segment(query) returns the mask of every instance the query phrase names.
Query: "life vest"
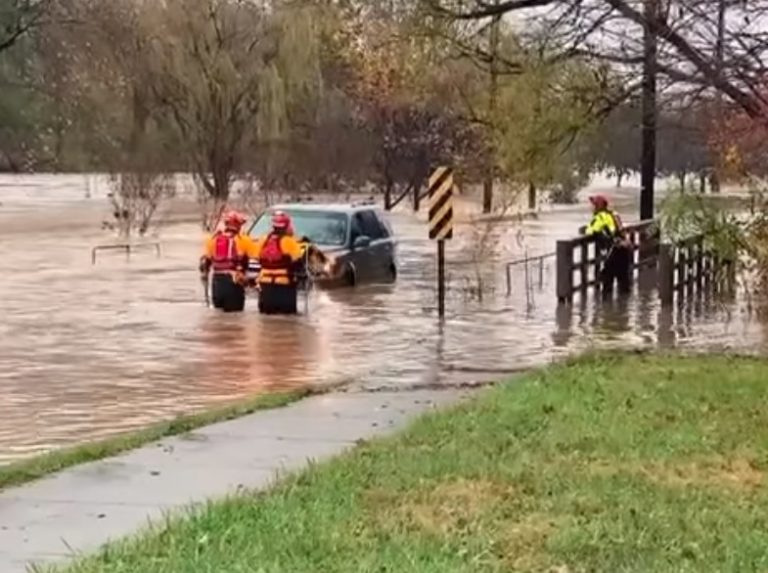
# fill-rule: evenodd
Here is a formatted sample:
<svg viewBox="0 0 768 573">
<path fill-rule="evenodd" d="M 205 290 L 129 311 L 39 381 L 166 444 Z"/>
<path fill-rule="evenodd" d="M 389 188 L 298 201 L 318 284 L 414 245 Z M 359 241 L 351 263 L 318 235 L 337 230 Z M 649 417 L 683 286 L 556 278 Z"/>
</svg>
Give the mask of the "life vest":
<svg viewBox="0 0 768 573">
<path fill-rule="evenodd" d="M 623 222 L 619 214 L 614 211 L 608 211 L 613 218 L 615 222 L 616 230 L 615 234 L 619 236 L 623 236 L 625 232 L 625 228 L 624 227 Z"/>
<path fill-rule="evenodd" d="M 238 270 L 242 263 L 242 258 L 238 253 L 236 235 L 232 235 L 224 232 L 219 232 L 214 238 L 214 245 L 212 261 L 212 265 L 214 272 L 230 272 Z"/>
<path fill-rule="evenodd" d="M 260 253 L 259 262 L 262 269 L 267 270 L 288 270 L 291 266 L 291 257 L 282 251 L 281 241 L 283 236 L 273 233 L 267 237 Z"/>
</svg>

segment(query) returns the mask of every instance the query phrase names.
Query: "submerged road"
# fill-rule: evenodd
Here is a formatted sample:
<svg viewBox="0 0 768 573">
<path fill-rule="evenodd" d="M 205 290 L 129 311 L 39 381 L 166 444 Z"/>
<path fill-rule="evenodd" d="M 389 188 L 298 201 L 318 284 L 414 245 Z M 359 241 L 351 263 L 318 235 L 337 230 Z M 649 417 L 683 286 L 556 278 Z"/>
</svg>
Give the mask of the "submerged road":
<svg viewBox="0 0 768 573">
<path fill-rule="evenodd" d="M 570 235 L 589 215 L 585 204 L 544 209 L 538 218 L 493 227 L 460 225 L 448 249 L 448 318 L 441 326 L 435 316 L 435 259 L 424 221 L 404 211 L 390 216 L 401 244 L 398 284 L 312 293 L 307 314 L 297 317 L 261 317 L 252 302 L 243 315 L 222 315 L 204 307 L 196 266 L 202 239 L 194 221 L 169 224 L 162 231 L 163 256 L 157 259 L 151 250 L 126 260 L 119 254 L 102 254 L 92 267 L 89 248 L 110 238 L 99 227 L 100 217 L 108 215 L 103 189 L 95 188 L 86 200 L 82 176 L 0 177 L 0 232 L 5 270 L 0 293 L 0 463 L 137 428 L 162 419 L 257 393 L 308 386 L 345 385 L 357 390 L 447 386 L 503 378 L 513 372 L 577 350 L 605 345 L 732 346 L 753 350 L 768 346 L 762 324 L 746 319 L 739 304 L 693 307 L 670 314 L 661 312 L 654 297 L 636 296 L 626 303 L 602 305 L 589 301 L 570 310 L 556 309 L 552 261 L 543 268 L 539 284 L 538 268 L 527 273 L 519 266 L 512 273 L 513 295 L 506 298 L 503 261 L 551 251 L 556 238 Z M 633 220 L 634 190 L 616 193 L 625 221 Z"/>
</svg>

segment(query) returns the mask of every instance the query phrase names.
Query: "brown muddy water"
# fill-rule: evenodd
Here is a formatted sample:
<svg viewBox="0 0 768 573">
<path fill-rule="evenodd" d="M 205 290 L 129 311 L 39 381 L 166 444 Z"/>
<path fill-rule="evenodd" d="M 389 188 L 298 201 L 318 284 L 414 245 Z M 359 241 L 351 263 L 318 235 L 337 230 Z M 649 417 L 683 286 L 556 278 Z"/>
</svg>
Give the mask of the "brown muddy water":
<svg viewBox="0 0 768 573">
<path fill-rule="evenodd" d="M 578 302 L 573 309 L 558 310 L 554 295 L 554 270 L 551 260 L 542 269 L 517 267 L 512 271 L 512 296 L 507 297 L 503 261 L 552 251 L 555 238 L 569 236 L 588 216 L 585 204 L 545 209 L 536 219 L 496 226 L 487 250 L 476 247 L 485 225 L 461 225 L 448 249 L 449 300 L 447 321 L 441 326 L 436 318 L 434 245 L 427 240 L 424 219 L 403 211 L 390 216 L 399 238 L 399 281 L 394 285 L 311 293 L 306 314 L 288 318 L 259 316 L 253 300 L 243 315 L 222 315 L 205 307 L 196 268 L 202 236 L 192 219 L 168 225 L 161 231 L 162 257 L 148 250 L 134 255 L 129 263 L 119 253 L 100 254 L 95 266 L 90 261 L 91 246 L 113 240 L 98 224 L 108 214 L 104 186 L 77 176 L 39 176 L 0 176 L 0 241 L 4 271 L 0 286 L 0 463 L 132 429 L 179 414 L 252 394 L 300 387 L 344 384 L 355 390 L 479 382 L 503 378 L 513 372 L 575 351 L 602 346 L 722 347 L 761 352 L 768 346 L 765 330 L 737 302 L 707 302 L 669 313 L 661 312 L 654 296 L 638 293 L 625 303 Z M 635 190 L 614 192 L 626 220 L 634 220 Z M 484 296 L 477 300 L 477 275 L 483 276 Z"/>
</svg>

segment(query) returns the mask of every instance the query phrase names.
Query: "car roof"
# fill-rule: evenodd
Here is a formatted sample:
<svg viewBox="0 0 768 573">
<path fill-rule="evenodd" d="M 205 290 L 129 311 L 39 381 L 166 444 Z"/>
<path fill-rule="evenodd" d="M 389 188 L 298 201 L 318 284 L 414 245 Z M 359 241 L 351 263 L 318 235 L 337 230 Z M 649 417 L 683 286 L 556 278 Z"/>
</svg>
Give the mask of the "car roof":
<svg viewBox="0 0 768 573">
<path fill-rule="evenodd" d="M 364 203 L 336 203 L 332 204 L 292 203 L 288 203 L 273 205 L 268 208 L 269 211 L 283 210 L 288 211 L 308 211 L 338 213 L 352 214 L 364 210 L 378 210 L 377 205 L 373 203 Z"/>
</svg>

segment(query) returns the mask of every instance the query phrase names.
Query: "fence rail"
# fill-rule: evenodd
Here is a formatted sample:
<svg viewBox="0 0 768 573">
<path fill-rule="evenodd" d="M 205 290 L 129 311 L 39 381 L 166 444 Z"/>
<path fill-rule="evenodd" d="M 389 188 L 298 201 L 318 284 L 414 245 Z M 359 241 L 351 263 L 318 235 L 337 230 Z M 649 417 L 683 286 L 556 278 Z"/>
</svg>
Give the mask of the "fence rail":
<svg viewBox="0 0 768 573">
<path fill-rule="evenodd" d="M 600 271 L 604 258 L 597 244 L 597 236 L 581 236 L 570 239 L 557 241 L 556 249 L 557 285 L 557 295 L 559 303 L 571 303 L 576 292 L 585 296 L 590 287 L 600 289 Z M 648 220 L 625 226 L 625 233 L 632 247 L 633 271 L 654 264 L 657 250 L 652 231 L 655 225 L 655 220 Z"/>
</svg>

